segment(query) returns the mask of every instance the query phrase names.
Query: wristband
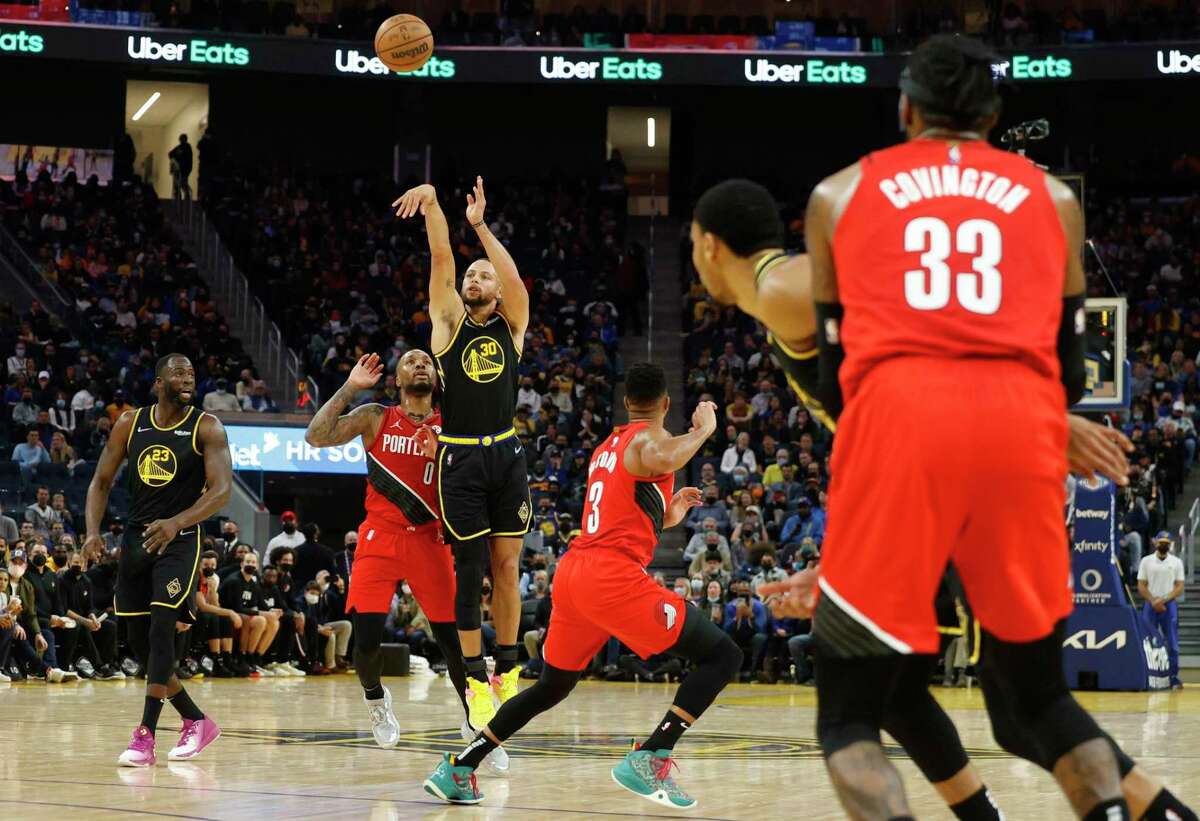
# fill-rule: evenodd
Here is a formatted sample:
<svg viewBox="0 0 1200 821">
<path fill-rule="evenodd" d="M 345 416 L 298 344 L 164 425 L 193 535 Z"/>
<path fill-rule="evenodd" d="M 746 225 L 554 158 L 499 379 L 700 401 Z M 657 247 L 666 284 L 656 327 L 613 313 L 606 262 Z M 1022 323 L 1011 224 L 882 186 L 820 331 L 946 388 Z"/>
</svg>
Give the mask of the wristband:
<svg viewBox="0 0 1200 821">
<path fill-rule="evenodd" d="M 471 224 L 470 227 L 475 228 L 485 224 L 487 222 L 484 220 L 479 221 L 481 222 Z"/>
</svg>

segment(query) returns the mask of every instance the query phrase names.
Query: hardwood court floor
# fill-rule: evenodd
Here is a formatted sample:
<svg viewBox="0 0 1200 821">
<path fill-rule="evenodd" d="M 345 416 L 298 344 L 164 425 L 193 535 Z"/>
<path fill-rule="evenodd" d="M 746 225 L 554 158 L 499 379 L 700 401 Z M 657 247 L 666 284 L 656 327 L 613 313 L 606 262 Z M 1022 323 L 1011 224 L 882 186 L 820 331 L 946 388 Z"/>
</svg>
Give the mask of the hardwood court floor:
<svg viewBox="0 0 1200 821">
<path fill-rule="evenodd" d="M 674 685 L 584 683 L 563 703 L 510 742 L 513 769 L 505 779 L 480 773 L 485 802 L 477 807 L 447 807 L 424 793 L 420 783 L 436 763 L 439 750 L 458 751 L 461 712 L 447 680 L 428 676 L 388 680 L 404 735 L 399 748 L 386 751 L 374 747 L 356 678 L 345 675 L 311 679 L 211 680 L 188 683 L 195 700 L 221 724 L 225 734 L 194 762 L 167 764 L 166 754 L 177 738 L 178 718 L 167 705 L 158 731 L 158 766 L 145 770 L 120 769 L 114 765 L 140 715 L 143 687 L 141 681 L 0 685 L 0 819 L 126 819 L 144 817 L 217 819 L 338 818 L 384 821 L 395 819 L 529 819 L 622 819 L 631 817 L 711 819 L 831 819 L 841 817 L 813 739 L 814 690 L 790 685 L 732 685 L 679 746 L 680 782 L 700 800 L 696 809 L 678 814 L 625 792 L 610 781 L 609 771 L 632 737 L 643 738 L 668 706 Z M 1081 699 L 1126 750 L 1193 805 L 1200 803 L 1200 686 L 1167 694 L 1081 694 Z M 1009 819 L 1069 819 L 1068 808 L 1045 773 L 998 750 L 990 736 L 979 690 L 936 690 Z M 895 752 L 918 817 L 952 818 L 910 762 Z"/>
</svg>

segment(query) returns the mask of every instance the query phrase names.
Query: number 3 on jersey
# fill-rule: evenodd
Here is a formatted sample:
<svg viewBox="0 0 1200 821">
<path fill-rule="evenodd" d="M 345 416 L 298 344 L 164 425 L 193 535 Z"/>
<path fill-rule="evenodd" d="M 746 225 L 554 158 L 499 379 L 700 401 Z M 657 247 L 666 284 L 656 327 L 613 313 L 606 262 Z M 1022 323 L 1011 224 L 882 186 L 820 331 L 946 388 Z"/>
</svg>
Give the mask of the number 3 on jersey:
<svg viewBox="0 0 1200 821">
<path fill-rule="evenodd" d="M 905 226 L 904 241 L 905 252 L 920 253 L 920 268 L 907 271 L 904 276 L 905 298 L 909 305 L 918 310 L 930 311 L 943 309 L 950 303 L 951 271 L 947 261 L 951 253 L 951 229 L 943 220 L 933 217 L 920 217 L 912 220 Z M 975 314 L 990 315 L 997 312 L 1001 302 L 1002 280 L 996 265 L 1001 261 L 1002 241 L 1000 230 L 995 223 L 984 219 L 968 219 L 960 224 L 954 234 L 954 247 L 959 254 L 972 255 L 972 272 L 961 272 L 954 275 L 955 297 L 963 308 Z"/>
<path fill-rule="evenodd" d="M 591 509 L 588 514 L 586 522 L 586 532 L 589 534 L 595 534 L 599 528 L 600 511 L 599 507 L 604 488 L 603 481 L 594 481 L 588 489 L 588 503 Z"/>
</svg>

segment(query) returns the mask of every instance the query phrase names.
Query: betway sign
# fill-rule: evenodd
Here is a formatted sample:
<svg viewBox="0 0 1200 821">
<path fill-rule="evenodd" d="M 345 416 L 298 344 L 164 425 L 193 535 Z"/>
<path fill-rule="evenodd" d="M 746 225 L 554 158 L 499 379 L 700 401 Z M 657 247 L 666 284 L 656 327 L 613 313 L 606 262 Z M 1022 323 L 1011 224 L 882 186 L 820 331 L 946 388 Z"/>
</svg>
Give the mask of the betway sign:
<svg viewBox="0 0 1200 821">
<path fill-rule="evenodd" d="M 334 67 L 337 72 L 343 74 L 364 74 L 385 75 L 394 74 L 398 76 L 438 79 L 449 79 L 455 77 L 455 61 L 432 57 L 419 69 L 409 72 L 393 72 L 377 57 L 364 54 L 355 49 L 344 50 L 339 48 L 335 53 Z"/>
<path fill-rule="evenodd" d="M 230 42 L 218 43 L 196 38 L 183 42 L 165 42 L 146 35 L 139 36 L 131 35 L 127 39 L 127 54 L 131 59 L 152 62 L 167 62 L 238 66 L 247 66 L 250 62 L 250 52 L 247 48 L 235 46 Z"/>
<path fill-rule="evenodd" d="M 863 65 L 844 61 L 832 62 L 821 59 L 810 59 L 802 63 L 785 63 L 766 58 L 747 58 L 742 62 L 745 79 L 750 82 L 764 84 L 861 85 L 866 83 L 868 78 L 867 68 Z"/>
</svg>

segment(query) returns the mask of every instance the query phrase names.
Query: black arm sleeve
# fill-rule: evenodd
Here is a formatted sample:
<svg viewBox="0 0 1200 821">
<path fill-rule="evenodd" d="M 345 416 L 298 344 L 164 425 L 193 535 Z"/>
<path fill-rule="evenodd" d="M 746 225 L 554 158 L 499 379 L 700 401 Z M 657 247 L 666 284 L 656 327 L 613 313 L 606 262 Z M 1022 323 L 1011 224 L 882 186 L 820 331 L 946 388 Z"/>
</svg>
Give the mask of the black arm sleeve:
<svg viewBox="0 0 1200 821">
<path fill-rule="evenodd" d="M 1068 407 L 1077 404 L 1084 395 L 1086 384 L 1085 358 L 1086 326 L 1084 309 L 1085 295 L 1064 296 L 1057 346 L 1061 369 L 1061 379 L 1066 391 Z"/>
<path fill-rule="evenodd" d="M 840 325 L 845 310 L 840 303 L 828 303 L 816 302 L 815 306 L 817 326 L 817 343 L 819 351 L 817 397 L 827 414 L 835 420 L 839 417 L 843 407 L 843 400 L 839 379 L 839 370 L 845 355 L 840 340 Z"/>
</svg>

